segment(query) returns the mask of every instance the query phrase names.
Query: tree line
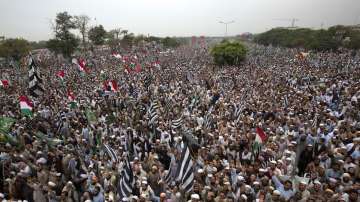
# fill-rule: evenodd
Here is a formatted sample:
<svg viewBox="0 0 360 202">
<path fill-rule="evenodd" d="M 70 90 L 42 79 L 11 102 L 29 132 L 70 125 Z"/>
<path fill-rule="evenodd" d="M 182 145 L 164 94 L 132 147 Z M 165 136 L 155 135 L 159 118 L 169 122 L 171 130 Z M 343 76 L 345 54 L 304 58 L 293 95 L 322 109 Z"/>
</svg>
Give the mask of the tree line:
<svg viewBox="0 0 360 202">
<path fill-rule="evenodd" d="M 156 42 L 166 48 L 171 48 L 179 46 L 182 41 L 174 37 L 168 37 L 162 38 L 153 36 L 137 35 L 134 34 L 125 29 L 118 28 L 107 31 L 102 25 L 90 26 L 91 17 L 84 15 L 70 15 L 67 11 L 63 12 L 57 13 L 55 20 L 50 24 L 55 37 L 47 41 L 31 42 L 21 38 L 11 38 L 0 40 L 0 57 L 11 58 L 17 60 L 26 55 L 32 50 L 46 48 L 57 54 L 61 54 L 68 59 L 77 50 L 83 51 L 92 50 L 97 46 L 106 45 L 110 47 L 112 51 L 116 51 L 122 48 L 129 49 L 133 46 L 143 42 Z M 79 35 L 75 35 L 76 31 L 78 31 Z"/>
<path fill-rule="evenodd" d="M 345 26 L 339 25 L 324 29 L 317 30 L 306 28 L 299 28 L 295 29 L 291 28 L 275 28 L 263 33 L 259 34 L 254 37 L 254 41 L 260 44 L 278 46 L 292 48 L 303 48 L 309 50 L 321 51 L 336 50 L 339 48 L 360 49 L 360 27 L 352 26 Z"/>
</svg>

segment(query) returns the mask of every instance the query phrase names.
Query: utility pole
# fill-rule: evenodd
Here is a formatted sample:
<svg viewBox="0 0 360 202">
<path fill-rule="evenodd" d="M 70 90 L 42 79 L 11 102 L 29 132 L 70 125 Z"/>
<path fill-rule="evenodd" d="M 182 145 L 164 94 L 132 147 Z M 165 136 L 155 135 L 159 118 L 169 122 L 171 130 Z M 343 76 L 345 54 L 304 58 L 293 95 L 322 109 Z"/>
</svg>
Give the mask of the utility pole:
<svg viewBox="0 0 360 202">
<path fill-rule="evenodd" d="M 272 20 L 283 21 L 287 21 L 291 22 L 291 28 L 295 28 L 295 25 L 298 20 L 299 22 L 299 19 L 294 18 L 290 18 L 288 19 L 274 19 Z"/>
<path fill-rule="evenodd" d="M 224 24 L 225 24 L 225 37 L 227 37 L 227 35 L 228 25 L 233 23 L 236 22 L 232 20 L 232 21 L 225 22 L 219 21 L 219 23 Z"/>
</svg>

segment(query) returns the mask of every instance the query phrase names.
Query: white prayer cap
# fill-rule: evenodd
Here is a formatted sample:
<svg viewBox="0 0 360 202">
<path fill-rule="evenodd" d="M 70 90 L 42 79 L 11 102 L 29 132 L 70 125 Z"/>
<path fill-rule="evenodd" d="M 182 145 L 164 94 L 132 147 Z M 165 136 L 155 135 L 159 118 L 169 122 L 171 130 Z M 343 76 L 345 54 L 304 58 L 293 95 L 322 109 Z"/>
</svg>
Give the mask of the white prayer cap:
<svg viewBox="0 0 360 202">
<path fill-rule="evenodd" d="M 354 96 L 351 98 L 351 102 L 357 102 L 357 98 L 358 97 Z"/>
<path fill-rule="evenodd" d="M 349 173 L 344 173 L 342 176 L 343 178 L 346 177 L 351 177 Z"/>
<path fill-rule="evenodd" d="M 305 185 L 307 185 L 307 182 L 303 180 L 302 180 L 298 183 Z"/>
<path fill-rule="evenodd" d="M 329 181 L 335 183 L 338 181 L 334 178 L 329 178 Z"/>
<path fill-rule="evenodd" d="M 277 195 L 281 195 L 281 192 L 279 190 L 275 190 L 274 189 L 273 194 Z"/>
<path fill-rule="evenodd" d="M 35 162 L 38 164 L 46 164 L 46 162 L 47 162 L 45 158 L 42 157 L 40 158 Z"/>
<path fill-rule="evenodd" d="M 267 169 L 260 168 L 259 171 L 260 172 L 267 172 Z"/>
<path fill-rule="evenodd" d="M 321 185 L 321 182 L 317 180 L 316 181 L 315 179 L 314 184 L 318 184 Z"/>
<path fill-rule="evenodd" d="M 198 169 L 197 172 L 199 173 L 203 173 L 205 171 L 202 169 Z"/>
<path fill-rule="evenodd" d="M 240 181 L 244 181 L 245 180 L 243 176 L 239 176 L 236 178 Z"/>
<path fill-rule="evenodd" d="M 53 182 L 49 181 L 48 184 L 48 186 L 53 187 L 55 187 L 57 185 Z"/>
<path fill-rule="evenodd" d="M 241 197 L 242 198 L 245 200 L 247 200 L 247 196 L 244 194 L 242 194 Z"/>
<path fill-rule="evenodd" d="M 192 194 L 191 196 L 191 200 L 192 199 L 200 200 L 200 196 L 197 194 Z"/>
</svg>

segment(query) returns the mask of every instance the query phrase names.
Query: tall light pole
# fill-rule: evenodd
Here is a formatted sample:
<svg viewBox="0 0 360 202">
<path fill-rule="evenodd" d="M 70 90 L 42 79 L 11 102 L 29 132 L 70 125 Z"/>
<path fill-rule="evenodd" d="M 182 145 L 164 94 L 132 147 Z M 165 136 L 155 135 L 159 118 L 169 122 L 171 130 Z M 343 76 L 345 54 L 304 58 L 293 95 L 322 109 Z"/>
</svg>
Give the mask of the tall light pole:
<svg viewBox="0 0 360 202">
<path fill-rule="evenodd" d="M 222 21 L 218 21 L 220 22 L 218 23 L 225 24 L 225 37 L 227 37 L 227 29 L 229 28 L 227 28 L 229 24 L 231 24 L 235 22 L 236 21 L 231 20 L 233 21 L 224 22 Z"/>
</svg>

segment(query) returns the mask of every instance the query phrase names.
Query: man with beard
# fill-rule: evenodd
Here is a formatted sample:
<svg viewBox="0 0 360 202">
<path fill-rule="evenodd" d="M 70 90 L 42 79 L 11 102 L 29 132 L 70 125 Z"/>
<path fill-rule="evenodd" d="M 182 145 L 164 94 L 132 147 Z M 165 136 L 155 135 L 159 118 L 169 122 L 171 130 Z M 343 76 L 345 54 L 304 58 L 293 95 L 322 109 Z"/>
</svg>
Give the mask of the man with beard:
<svg viewBox="0 0 360 202">
<path fill-rule="evenodd" d="M 305 169 L 306 169 L 308 164 L 313 161 L 313 146 L 310 144 L 308 144 L 304 151 L 300 154 L 300 159 L 299 157 L 298 165 L 299 173 L 297 173 L 301 176 L 305 173 Z"/>
<path fill-rule="evenodd" d="M 103 193 L 101 191 L 101 187 L 99 186 L 95 186 L 95 188 L 93 194 L 93 202 L 105 202 L 105 199 Z"/>
<path fill-rule="evenodd" d="M 273 181 L 275 185 L 277 190 L 280 191 L 281 195 L 281 197 L 283 197 L 287 200 L 288 200 L 295 194 L 293 190 L 292 189 L 292 182 L 290 180 L 286 180 L 284 184 L 282 184 L 278 178 L 279 177 L 275 175 L 272 177 L 272 181 Z"/>
<path fill-rule="evenodd" d="M 310 193 L 307 189 L 307 183 L 305 181 L 301 181 L 298 186 L 298 191 L 300 194 L 301 198 L 300 202 L 306 202 L 309 197 L 310 197 Z"/>
</svg>

